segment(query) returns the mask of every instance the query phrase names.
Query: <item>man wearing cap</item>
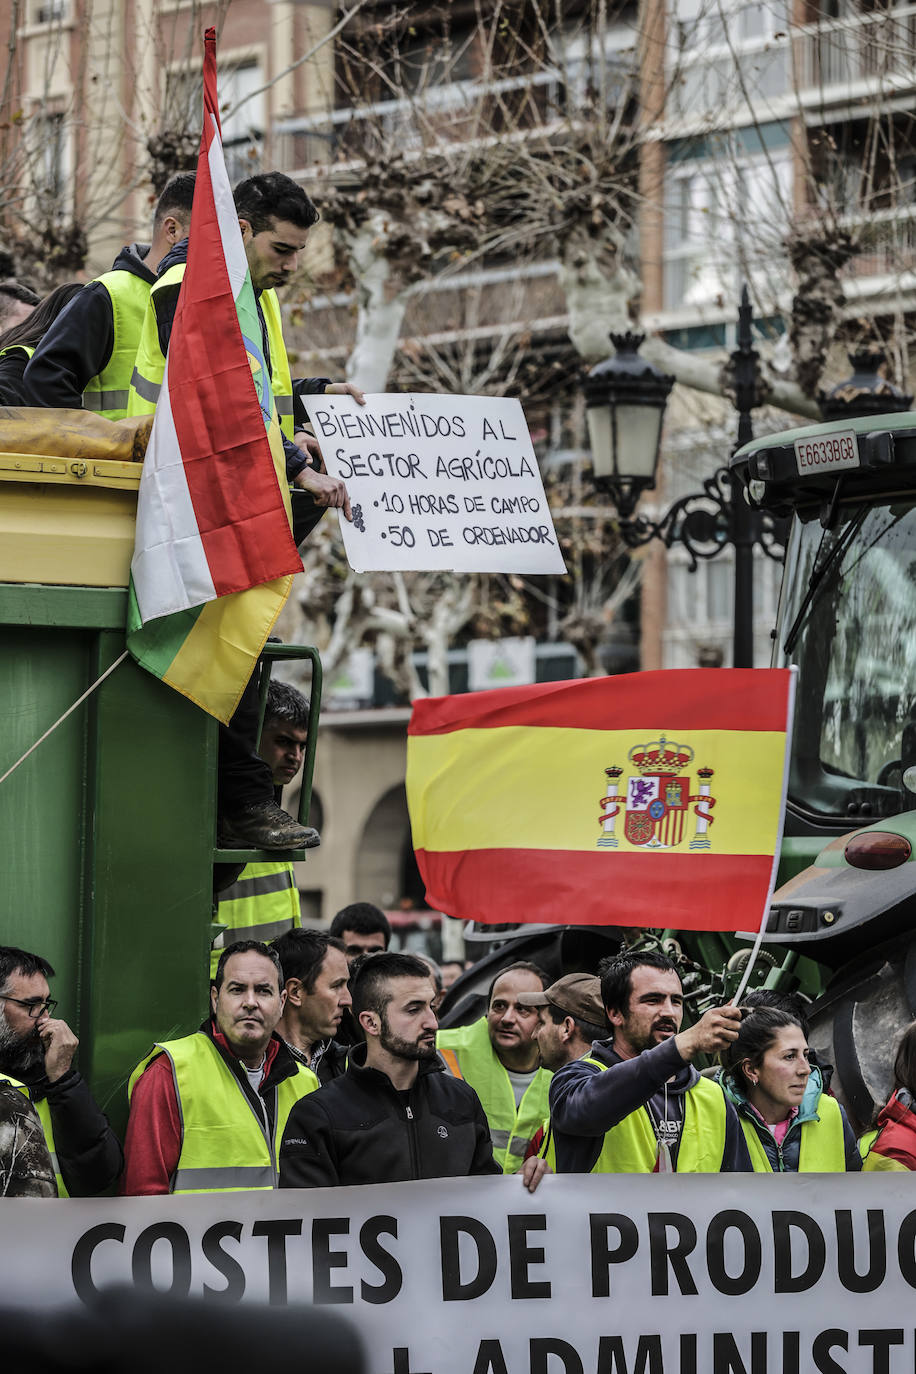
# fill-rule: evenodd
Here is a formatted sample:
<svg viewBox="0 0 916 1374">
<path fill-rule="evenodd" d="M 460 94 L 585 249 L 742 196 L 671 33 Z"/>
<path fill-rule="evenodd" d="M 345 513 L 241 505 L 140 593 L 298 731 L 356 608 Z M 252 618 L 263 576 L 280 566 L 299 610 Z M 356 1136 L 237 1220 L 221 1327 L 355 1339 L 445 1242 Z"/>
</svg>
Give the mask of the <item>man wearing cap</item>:
<svg viewBox="0 0 916 1374">
<path fill-rule="evenodd" d="M 600 979 L 594 975 L 583 973 L 565 975 L 541 992 L 526 993 L 523 1005 L 525 1009 L 537 1009 L 540 1018 L 534 1034 L 538 1049 L 539 1063 L 544 1070 L 554 1073 L 568 1064 L 589 1054 L 594 1040 L 601 1040 L 609 1033 L 600 991 Z M 556 1170 L 556 1156 L 549 1119 L 533 1139 L 531 1151 L 545 1159 L 552 1169 Z"/>
<path fill-rule="evenodd" d="M 543 1068 L 555 1072 L 569 1063 L 590 1053 L 593 1041 L 604 1039 L 609 1033 L 600 988 L 600 979 L 593 974 L 575 973 L 565 975 L 541 992 L 526 995 L 524 1005 L 539 1008 L 539 1024 L 535 1032 L 540 1063 Z"/>
</svg>

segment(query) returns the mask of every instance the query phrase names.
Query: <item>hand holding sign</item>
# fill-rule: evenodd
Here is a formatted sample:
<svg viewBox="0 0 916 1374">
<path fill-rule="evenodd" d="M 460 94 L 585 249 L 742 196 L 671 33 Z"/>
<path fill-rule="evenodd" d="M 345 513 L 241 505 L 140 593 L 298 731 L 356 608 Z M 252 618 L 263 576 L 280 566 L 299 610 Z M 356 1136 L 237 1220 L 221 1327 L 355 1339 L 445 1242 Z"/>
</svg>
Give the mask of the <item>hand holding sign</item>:
<svg viewBox="0 0 916 1374">
<path fill-rule="evenodd" d="M 353 524 L 342 526 L 347 558 L 355 571 L 426 570 L 538 573 L 566 572 L 521 405 L 517 400 L 485 397 L 375 394 L 360 407 L 351 396 L 303 397 L 329 473 L 346 483 L 353 510 Z"/>
</svg>

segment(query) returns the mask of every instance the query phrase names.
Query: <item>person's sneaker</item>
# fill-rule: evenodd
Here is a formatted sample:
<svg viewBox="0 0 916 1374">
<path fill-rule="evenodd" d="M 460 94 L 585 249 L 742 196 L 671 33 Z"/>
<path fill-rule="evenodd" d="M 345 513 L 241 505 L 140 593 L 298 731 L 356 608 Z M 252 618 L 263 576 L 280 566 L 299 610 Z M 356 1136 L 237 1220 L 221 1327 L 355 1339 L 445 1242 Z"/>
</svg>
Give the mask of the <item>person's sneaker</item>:
<svg viewBox="0 0 916 1374">
<path fill-rule="evenodd" d="M 288 850 L 318 847 L 321 835 L 314 828 L 303 826 L 271 800 L 243 805 L 221 817 L 219 829 L 219 843 L 222 848 L 233 848 L 275 850 Z"/>
</svg>

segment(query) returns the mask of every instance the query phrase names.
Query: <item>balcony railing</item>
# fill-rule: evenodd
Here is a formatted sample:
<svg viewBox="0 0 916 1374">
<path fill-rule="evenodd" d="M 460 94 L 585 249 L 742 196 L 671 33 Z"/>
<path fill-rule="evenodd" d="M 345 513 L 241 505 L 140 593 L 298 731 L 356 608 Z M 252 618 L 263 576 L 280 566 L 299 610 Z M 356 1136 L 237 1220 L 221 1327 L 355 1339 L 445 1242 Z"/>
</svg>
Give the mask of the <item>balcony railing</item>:
<svg viewBox="0 0 916 1374">
<path fill-rule="evenodd" d="M 916 204 L 847 215 L 840 220 L 841 226 L 851 231 L 860 241 L 859 253 L 847 264 L 844 276 L 859 278 L 888 275 L 916 267 Z"/>
<path fill-rule="evenodd" d="M 407 98 L 379 101 L 281 121 L 274 128 L 279 165 L 299 169 L 313 162 L 361 156 L 368 142 L 379 139 L 409 149 L 421 146 L 430 136 L 442 142 L 462 142 L 472 136 L 490 135 L 517 119 L 520 130 L 529 125 L 540 127 L 564 112 L 571 113 L 583 105 L 587 75 L 581 62 L 562 72 L 553 65 L 518 76 L 486 82 L 456 81 L 429 88 Z M 605 89 L 609 105 L 616 105 L 635 89 L 635 59 L 632 52 L 620 52 L 605 64 Z"/>
<path fill-rule="evenodd" d="M 892 79 L 895 88 L 916 83 L 916 6 L 901 6 L 805 26 L 795 31 L 797 62 L 802 89 L 818 91 L 832 88 L 879 87 L 882 80 Z"/>
<path fill-rule="evenodd" d="M 880 95 L 883 82 L 896 92 L 916 84 L 916 5 L 904 5 L 801 26 L 763 38 L 719 43 L 681 54 L 676 69 L 669 69 L 671 91 L 668 103 L 669 117 L 691 120 L 733 114 L 748 104 L 770 106 L 790 96 L 805 105 L 827 93 L 835 100 L 849 93 Z"/>
</svg>

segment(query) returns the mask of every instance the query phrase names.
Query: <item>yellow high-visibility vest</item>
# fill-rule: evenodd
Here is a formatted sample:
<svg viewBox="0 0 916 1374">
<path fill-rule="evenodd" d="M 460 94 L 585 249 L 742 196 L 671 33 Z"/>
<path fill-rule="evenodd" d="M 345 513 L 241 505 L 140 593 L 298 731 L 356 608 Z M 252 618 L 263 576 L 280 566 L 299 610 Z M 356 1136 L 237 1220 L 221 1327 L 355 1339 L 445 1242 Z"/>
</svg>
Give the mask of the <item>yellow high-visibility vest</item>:
<svg viewBox="0 0 916 1374">
<path fill-rule="evenodd" d="M 83 407 L 112 420 L 119 420 L 128 415 L 129 395 L 132 372 L 150 296 L 150 284 L 131 272 L 118 270 L 106 273 L 95 280 L 106 289 L 111 301 L 113 317 L 113 343 L 111 355 L 103 370 L 89 381 L 83 393 Z"/>
<path fill-rule="evenodd" d="M 213 940 L 211 947 L 210 976 L 214 979 L 219 959 L 225 947 L 237 941 L 256 940 L 266 943 L 301 925 L 300 901 L 292 862 L 273 861 L 247 864 L 236 881 L 220 893 L 216 921 L 227 928 Z"/>
<path fill-rule="evenodd" d="M 272 1139 L 267 1136 L 264 1125 L 217 1047 L 205 1032 L 198 1032 L 181 1039 L 158 1043 L 132 1073 L 128 1087 L 129 1098 L 141 1073 L 158 1054 L 165 1053 L 171 1062 L 182 1125 L 182 1144 L 176 1172 L 169 1187 L 172 1193 L 188 1193 L 271 1189 L 277 1187 L 279 1149 L 289 1112 L 296 1101 L 319 1087 L 318 1079 L 311 1070 L 297 1062 L 297 1073 L 282 1081 L 275 1091 L 275 1125 Z"/>
<path fill-rule="evenodd" d="M 276 408 L 281 429 L 288 439 L 292 440 L 294 435 L 293 402 L 293 392 L 290 368 L 282 331 L 282 320 L 279 300 L 275 291 L 271 289 L 262 292 L 260 302 L 266 325 L 270 351 L 270 365 L 271 383 Z"/>
<path fill-rule="evenodd" d="M 495 1158 L 505 1173 L 510 1174 L 520 1170 L 532 1139 L 542 1125 L 548 1110 L 548 1093 L 551 1071 L 538 1068 L 517 1109 L 511 1082 L 490 1041 L 487 1020 L 484 1016 L 470 1025 L 438 1032 L 437 1044 L 440 1054 L 453 1076 L 464 1079 L 476 1091 L 488 1120 Z"/>
<path fill-rule="evenodd" d="M 129 415 L 152 414 L 158 401 L 165 370 L 165 358 L 160 348 L 156 308 L 158 299 L 183 279 L 186 263 L 178 263 L 169 268 L 152 289 L 137 345 L 130 381 Z M 270 381 L 281 430 L 291 440 L 294 435 L 292 382 L 288 358 L 283 339 L 280 307 L 276 292 L 271 289 L 261 293 L 260 301 L 267 331 L 270 354 Z"/>
<path fill-rule="evenodd" d="M 182 281 L 187 264 L 179 263 L 169 268 L 151 288 L 139 335 L 129 381 L 128 414 L 132 416 L 154 413 L 158 400 L 165 371 L 165 357 L 160 348 L 158 330 L 157 304 L 165 293 L 171 293 L 171 289 Z"/>
<path fill-rule="evenodd" d="M 810 1120 L 802 1123 L 798 1172 L 846 1172 L 846 1163 L 843 1125 L 839 1104 L 824 1093 L 818 1104 L 818 1120 Z M 755 1172 L 773 1172 L 766 1150 L 752 1122 L 740 1113 L 742 1126 Z"/>
<path fill-rule="evenodd" d="M 716 1084 L 702 1076 L 683 1096 L 684 1113 L 677 1155 L 676 1173 L 720 1172 L 725 1145 L 727 1109 L 723 1092 Z M 590 1173 L 650 1173 L 654 1171 L 658 1142 L 648 1108 L 643 1106 L 631 1113 L 604 1135 L 601 1151 Z M 556 1158 L 553 1132 L 548 1123 L 541 1153 L 555 1171 Z M 582 1060 L 604 1071 L 611 1066 L 585 1055 Z"/>
</svg>

